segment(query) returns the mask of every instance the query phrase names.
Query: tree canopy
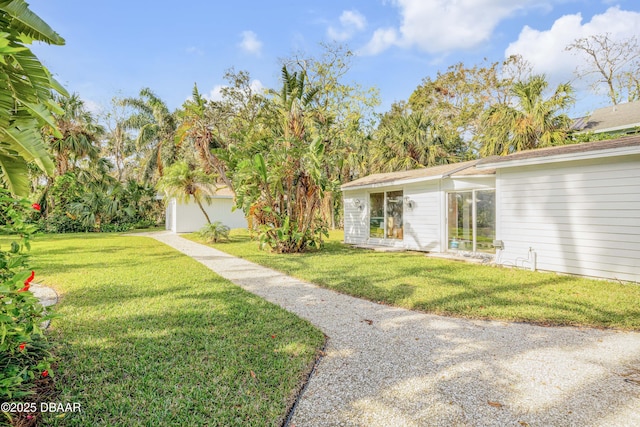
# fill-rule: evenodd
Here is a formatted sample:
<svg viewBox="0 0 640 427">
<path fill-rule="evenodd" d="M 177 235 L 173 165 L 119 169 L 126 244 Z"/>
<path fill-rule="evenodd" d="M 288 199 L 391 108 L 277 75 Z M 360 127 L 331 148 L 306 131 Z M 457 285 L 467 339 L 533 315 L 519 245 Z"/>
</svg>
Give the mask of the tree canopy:
<svg viewBox="0 0 640 427">
<path fill-rule="evenodd" d="M 67 95 L 21 43 L 38 40 L 59 44 L 63 40 L 37 19 L 14 19 L 24 1 L 0 1 L 0 21 L 8 30 L 0 46 L 0 121 L 7 124 L 0 132 L 0 169 L 7 186 L 17 191 L 31 191 L 43 208 L 41 221 L 43 229 L 70 231 L 108 229 L 159 222 L 162 208 L 153 197 L 160 190 L 173 197 L 197 201 L 208 223 L 213 223 L 201 203 L 223 185 L 233 193 L 236 209 L 242 209 L 262 244 L 278 252 L 298 252 L 320 247 L 328 228 L 341 225 L 343 212 L 340 185 L 368 174 L 420 168 L 529 149 L 584 141 L 585 137 L 573 137 L 568 112 L 573 102 L 573 87 L 566 82 L 551 88 L 545 76 L 532 74 L 532 65 L 517 55 L 501 61 L 470 64 L 458 63 L 422 80 L 407 100 L 395 101 L 387 112 L 375 112 L 380 101 L 378 91 L 346 80 L 356 56 L 344 45 L 325 45 L 317 57 L 299 53 L 282 60 L 278 88 L 258 88 L 247 71 L 228 69 L 223 76 L 226 82 L 215 100 L 203 94 L 195 82 L 190 97 L 174 112 L 152 88 L 142 88 L 137 96 L 115 99 L 109 112 L 98 118 L 88 112 L 79 94 Z M 600 84 L 609 82 L 616 102 L 637 97 L 637 74 L 631 65 L 637 62 L 635 38 L 616 44 L 605 35 L 577 40 L 569 49 L 593 58 L 594 69 L 585 70 L 582 76 L 601 76 Z M 613 57 L 614 47 L 624 49 L 626 54 Z M 60 96 L 51 94 L 58 87 Z"/>
</svg>

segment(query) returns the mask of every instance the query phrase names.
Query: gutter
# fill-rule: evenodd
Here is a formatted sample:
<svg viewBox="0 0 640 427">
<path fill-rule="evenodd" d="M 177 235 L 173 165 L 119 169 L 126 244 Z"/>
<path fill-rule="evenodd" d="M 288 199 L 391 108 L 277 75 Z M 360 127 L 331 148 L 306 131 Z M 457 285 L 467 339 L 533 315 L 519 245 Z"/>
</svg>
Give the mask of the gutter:
<svg viewBox="0 0 640 427">
<path fill-rule="evenodd" d="M 469 168 L 476 166 L 480 161 L 481 160 L 478 160 L 472 164 L 459 167 L 441 176 L 443 178 L 449 178 L 456 173 L 460 172 Z"/>
<path fill-rule="evenodd" d="M 640 154 L 640 146 L 628 146 L 620 148 L 613 148 L 565 154 L 560 154 L 545 156 L 539 156 L 522 159 L 504 160 L 497 159 L 493 161 L 486 160 L 477 166 L 480 169 L 496 169 L 510 167 L 514 167 L 553 163 L 565 162 L 569 161 L 588 160 L 602 158 L 614 157 L 637 154 Z"/>
<path fill-rule="evenodd" d="M 461 166 L 450 171 L 444 174 L 424 177 L 411 178 L 388 181 L 351 186 L 347 183 L 340 187 L 342 191 L 347 191 L 387 187 L 399 185 L 403 185 L 427 181 L 440 180 L 445 178 L 449 178 L 454 174 L 466 169 L 476 166 L 480 160 L 478 160 L 471 164 Z"/>
</svg>

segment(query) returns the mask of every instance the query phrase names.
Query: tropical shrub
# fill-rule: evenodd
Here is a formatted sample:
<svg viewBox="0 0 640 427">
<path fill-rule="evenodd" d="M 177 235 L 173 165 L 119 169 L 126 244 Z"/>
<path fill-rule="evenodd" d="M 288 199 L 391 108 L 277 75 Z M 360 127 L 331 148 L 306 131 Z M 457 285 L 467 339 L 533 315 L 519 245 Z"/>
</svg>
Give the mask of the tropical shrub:
<svg viewBox="0 0 640 427">
<path fill-rule="evenodd" d="M 0 284 L 0 400 L 5 401 L 22 397 L 33 393 L 33 384 L 35 380 L 52 375 L 51 366 L 53 359 L 50 349 L 50 345 L 44 335 L 40 325 L 53 317 L 52 312 L 45 313 L 37 298 L 28 291 L 35 272 L 21 272 Z"/>
<path fill-rule="evenodd" d="M 206 225 L 199 230 L 198 235 L 206 241 L 210 243 L 215 243 L 222 239 L 228 240 L 230 228 L 219 221 L 214 222 Z"/>
<path fill-rule="evenodd" d="M 74 233 L 92 231 L 92 227 L 88 227 L 84 225 L 71 214 L 53 214 L 39 220 L 37 224 L 40 232 L 55 234 L 62 233 Z"/>
<path fill-rule="evenodd" d="M 7 248 L 0 246 L 0 281 L 4 281 L 10 279 L 17 273 L 24 270 L 27 264 L 27 256 L 24 252 L 24 249 L 30 249 L 30 237 L 36 230 L 36 226 L 27 223 L 26 219 L 31 212 L 36 212 L 41 209 L 40 205 L 35 204 L 31 205 L 27 200 L 14 198 L 7 189 L 0 188 L 0 235 L 11 235 L 13 238 L 10 242 Z"/>
<path fill-rule="evenodd" d="M 50 345 L 43 334 L 40 324 L 54 316 L 50 313 L 45 313 L 39 301 L 28 291 L 35 276 L 35 272 L 27 270 L 28 258 L 24 251 L 30 248 L 30 236 L 36 229 L 35 225 L 26 223 L 25 218 L 32 212 L 39 211 L 41 207 L 37 204 L 32 204 L 24 199 L 16 199 L 6 190 L 0 188 L 0 234 L 11 235 L 8 247 L 0 247 L 0 401 L 19 398 L 31 393 L 35 379 L 51 376 L 51 364 L 53 360 L 50 350 Z"/>
<path fill-rule="evenodd" d="M 153 187 L 131 181 L 122 184 L 109 177 L 94 177 L 86 182 L 79 179 L 81 170 L 57 176 L 45 190 L 40 199 L 43 209 L 43 214 L 37 221 L 39 230 L 46 233 L 67 233 L 100 231 L 111 232 L 127 231 L 136 228 L 143 228 L 155 225 L 162 221 L 164 212 L 161 201 L 155 199 L 156 192 Z"/>
<path fill-rule="evenodd" d="M 321 211 L 324 194 L 332 185 L 323 167 L 326 161 L 325 146 L 322 137 L 316 134 L 323 117 L 313 101 L 319 89 L 307 86 L 308 80 L 304 71 L 289 73 L 285 66 L 282 72 L 283 87 L 280 92 L 274 92 L 263 118 L 265 127 L 272 130 L 271 135 L 265 135 L 259 143 L 263 144 L 267 149 L 239 162 L 234 179 L 237 204 L 252 217 L 252 224 L 258 231 L 262 246 L 268 246 L 274 251 L 280 253 L 292 253 L 301 252 L 321 245 L 323 236 L 327 235 L 327 219 Z"/>
</svg>

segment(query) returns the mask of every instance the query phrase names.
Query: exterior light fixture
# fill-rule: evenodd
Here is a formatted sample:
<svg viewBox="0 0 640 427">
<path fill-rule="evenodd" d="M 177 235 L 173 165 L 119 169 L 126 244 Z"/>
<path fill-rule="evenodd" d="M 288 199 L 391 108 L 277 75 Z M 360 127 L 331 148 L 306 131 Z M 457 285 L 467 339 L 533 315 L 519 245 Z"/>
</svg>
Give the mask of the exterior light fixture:
<svg viewBox="0 0 640 427">
<path fill-rule="evenodd" d="M 412 200 L 411 200 L 409 196 L 405 196 L 404 199 L 405 205 L 409 210 L 413 210 L 415 207 L 415 202 Z"/>
</svg>

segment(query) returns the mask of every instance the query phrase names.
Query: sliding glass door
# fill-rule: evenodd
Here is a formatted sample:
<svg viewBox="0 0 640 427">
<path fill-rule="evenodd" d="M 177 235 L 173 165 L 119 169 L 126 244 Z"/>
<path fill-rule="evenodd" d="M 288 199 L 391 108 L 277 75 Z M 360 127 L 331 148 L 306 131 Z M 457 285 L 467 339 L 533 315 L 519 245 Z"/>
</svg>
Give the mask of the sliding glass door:
<svg viewBox="0 0 640 427">
<path fill-rule="evenodd" d="M 457 250 L 494 253 L 493 241 L 495 237 L 495 190 L 474 190 L 472 191 L 452 192 L 447 194 L 448 220 L 447 219 L 448 250 Z"/>
<path fill-rule="evenodd" d="M 458 250 L 473 250 L 473 231 L 472 227 L 473 213 L 473 192 L 457 192 L 455 193 L 448 193 L 448 245 L 449 249 Z"/>
<path fill-rule="evenodd" d="M 370 237 L 375 238 L 384 238 L 385 232 L 385 224 L 384 193 L 372 193 L 370 196 Z"/>
<path fill-rule="evenodd" d="M 403 193 L 401 190 L 388 192 L 374 193 L 370 193 L 370 238 L 394 239 L 403 240 Z"/>
</svg>

